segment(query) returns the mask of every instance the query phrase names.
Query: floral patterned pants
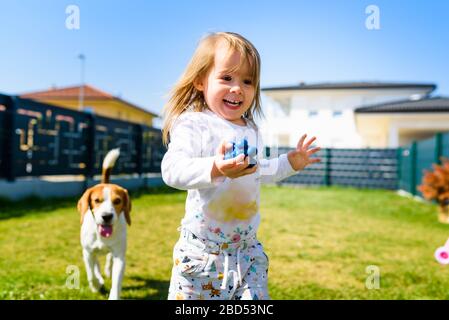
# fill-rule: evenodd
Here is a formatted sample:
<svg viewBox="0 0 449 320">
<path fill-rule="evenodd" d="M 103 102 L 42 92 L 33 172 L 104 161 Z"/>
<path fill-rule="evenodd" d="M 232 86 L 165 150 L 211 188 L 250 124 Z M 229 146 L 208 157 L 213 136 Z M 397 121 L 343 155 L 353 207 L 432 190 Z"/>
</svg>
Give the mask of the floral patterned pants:
<svg viewBox="0 0 449 320">
<path fill-rule="evenodd" d="M 173 300 L 224 300 L 228 299 L 241 300 L 266 300 L 270 299 L 267 288 L 268 258 L 264 252 L 262 244 L 254 237 L 234 243 L 218 243 L 198 238 L 188 230 L 182 229 L 180 238 L 174 247 L 173 258 L 174 262 L 169 291 L 168 299 Z"/>
</svg>

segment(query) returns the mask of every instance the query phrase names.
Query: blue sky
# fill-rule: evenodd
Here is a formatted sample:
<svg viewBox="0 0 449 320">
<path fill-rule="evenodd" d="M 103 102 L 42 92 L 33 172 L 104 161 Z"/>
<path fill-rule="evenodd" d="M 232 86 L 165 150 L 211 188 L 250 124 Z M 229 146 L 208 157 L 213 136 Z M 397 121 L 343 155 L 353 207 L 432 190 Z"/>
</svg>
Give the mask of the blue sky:
<svg viewBox="0 0 449 320">
<path fill-rule="evenodd" d="M 0 92 L 11 94 L 47 89 L 53 85 L 61 87 L 80 84 L 80 62 L 76 56 L 82 52 L 86 57 L 86 82 L 154 112 L 160 112 L 169 90 L 183 71 L 202 35 L 212 31 L 234 31 L 242 34 L 255 44 L 262 58 L 261 87 L 291 85 L 301 82 L 368 81 L 431 82 L 439 85 L 435 94 L 449 96 L 449 1 L 399 0 L 392 1 L 364 0 L 273 1 L 147 0 L 118 1 L 92 0 L 55 1 L 51 0 L 0 0 Z M 380 8 L 380 30 L 367 30 L 365 8 L 372 3 Z M 73 4 L 80 8 L 80 30 L 66 29 L 66 7 Z"/>
</svg>

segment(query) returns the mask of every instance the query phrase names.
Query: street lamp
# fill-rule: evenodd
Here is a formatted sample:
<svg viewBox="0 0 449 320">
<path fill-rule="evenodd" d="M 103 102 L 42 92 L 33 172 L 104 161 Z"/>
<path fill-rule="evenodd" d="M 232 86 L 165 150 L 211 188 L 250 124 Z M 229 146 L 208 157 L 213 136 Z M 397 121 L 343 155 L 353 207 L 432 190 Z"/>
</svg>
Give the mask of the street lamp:
<svg viewBox="0 0 449 320">
<path fill-rule="evenodd" d="M 80 58 L 81 66 L 81 82 L 79 92 L 79 111 L 83 111 L 84 105 L 83 107 L 84 99 L 84 81 L 85 63 L 85 58 L 84 54 L 79 54 L 78 57 L 79 60 Z"/>
</svg>

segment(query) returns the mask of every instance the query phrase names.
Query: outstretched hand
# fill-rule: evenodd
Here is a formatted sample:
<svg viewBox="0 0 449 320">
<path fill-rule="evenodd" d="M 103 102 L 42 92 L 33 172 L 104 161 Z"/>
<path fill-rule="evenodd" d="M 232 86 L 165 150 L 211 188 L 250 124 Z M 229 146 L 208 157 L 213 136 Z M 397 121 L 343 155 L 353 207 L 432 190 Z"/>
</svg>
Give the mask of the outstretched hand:
<svg viewBox="0 0 449 320">
<path fill-rule="evenodd" d="M 311 158 L 311 154 L 312 155 L 322 149 L 320 147 L 316 147 L 308 150 L 309 147 L 316 138 L 316 137 L 311 138 L 310 140 L 305 143 L 304 142 L 307 135 L 308 134 L 304 134 L 300 139 L 295 150 L 288 152 L 287 157 L 292 167 L 296 171 L 301 170 L 310 164 L 319 162 L 322 160 L 319 158 Z"/>
<path fill-rule="evenodd" d="M 241 154 L 234 158 L 226 160 L 223 159 L 227 150 L 232 148 L 232 144 L 224 142 L 223 140 L 217 149 L 216 155 L 214 163 L 211 174 L 212 179 L 223 176 L 230 178 L 237 178 L 246 175 L 254 173 L 257 169 L 257 165 L 256 165 L 248 169 L 249 163 L 249 157 Z"/>
</svg>

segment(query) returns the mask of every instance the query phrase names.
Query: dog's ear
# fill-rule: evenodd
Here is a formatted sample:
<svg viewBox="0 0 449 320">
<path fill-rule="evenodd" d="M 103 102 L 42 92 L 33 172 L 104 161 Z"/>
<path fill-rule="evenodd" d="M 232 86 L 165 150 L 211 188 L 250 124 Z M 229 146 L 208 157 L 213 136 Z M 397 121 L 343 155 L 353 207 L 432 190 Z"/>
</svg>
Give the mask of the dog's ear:
<svg viewBox="0 0 449 320">
<path fill-rule="evenodd" d="M 127 223 L 130 227 L 131 223 L 130 213 L 131 211 L 131 200 L 126 189 L 123 189 L 124 193 L 124 204 L 123 209 Z"/>
<path fill-rule="evenodd" d="M 89 208 L 90 199 L 92 191 L 92 188 L 86 190 L 78 202 L 77 207 L 80 214 L 80 221 L 81 225 L 83 223 L 83 219 L 85 214 Z"/>
</svg>

